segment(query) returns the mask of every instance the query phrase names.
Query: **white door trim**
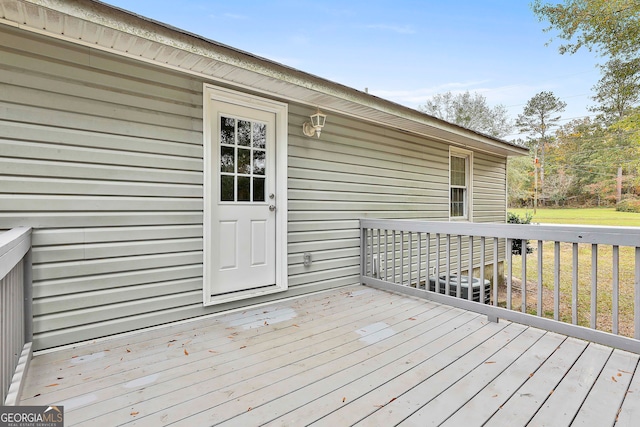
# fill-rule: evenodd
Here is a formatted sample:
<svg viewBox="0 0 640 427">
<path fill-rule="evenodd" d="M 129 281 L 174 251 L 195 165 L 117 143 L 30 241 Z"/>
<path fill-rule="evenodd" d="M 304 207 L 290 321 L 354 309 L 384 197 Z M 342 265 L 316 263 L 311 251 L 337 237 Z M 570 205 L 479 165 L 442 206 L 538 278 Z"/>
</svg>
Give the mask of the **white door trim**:
<svg viewBox="0 0 640 427">
<path fill-rule="evenodd" d="M 287 220 L 288 215 L 287 198 L 287 159 L 288 105 L 283 103 L 211 85 L 205 83 L 203 89 L 203 114 L 204 118 L 203 129 L 203 192 L 204 209 L 203 218 L 203 302 L 205 306 L 218 304 L 288 290 L 287 257 Z M 212 122 L 214 114 L 214 110 L 211 103 L 216 101 L 228 103 L 270 112 L 275 114 L 276 126 L 275 132 L 276 144 L 276 244 L 276 282 L 274 286 L 226 295 L 212 297 L 213 286 L 212 281 L 212 249 L 216 238 L 212 234 L 212 228 L 211 224 L 214 205 L 218 201 L 213 199 L 214 185 L 218 185 L 218 165 L 213 165 L 212 138 Z"/>
</svg>

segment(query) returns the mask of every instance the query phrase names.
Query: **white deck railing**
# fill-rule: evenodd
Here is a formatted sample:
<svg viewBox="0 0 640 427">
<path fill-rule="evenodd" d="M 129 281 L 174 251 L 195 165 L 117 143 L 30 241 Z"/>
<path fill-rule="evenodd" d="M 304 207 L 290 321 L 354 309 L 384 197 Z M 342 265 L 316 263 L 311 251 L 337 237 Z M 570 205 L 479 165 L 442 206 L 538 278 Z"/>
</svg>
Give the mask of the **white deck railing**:
<svg viewBox="0 0 640 427">
<path fill-rule="evenodd" d="M 397 290 L 484 314 L 493 319 L 501 318 L 640 353 L 640 228 L 538 225 L 494 224 L 361 219 L 361 282 L 368 285 Z M 513 255 L 511 249 L 516 241 L 532 249 L 529 254 Z M 498 283 L 502 270 L 501 263 L 504 269 L 504 283 Z M 585 271 L 585 259 L 591 271 Z M 490 275 L 492 280 L 479 280 Z M 606 260 L 602 254 L 611 252 Z M 621 265 L 622 252 L 626 261 Z M 625 320 L 621 331 L 621 317 Z"/>
<path fill-rule="evenodd" d="M 18 403 L 21 390 L 22 379 L 27 368 L 31 355 L 32 328 L 31 313 L 31 228 L 20 227 L 0 234 L 0 399 L 0 403 L 7 405 L 14 405 Z"/>
</svg>

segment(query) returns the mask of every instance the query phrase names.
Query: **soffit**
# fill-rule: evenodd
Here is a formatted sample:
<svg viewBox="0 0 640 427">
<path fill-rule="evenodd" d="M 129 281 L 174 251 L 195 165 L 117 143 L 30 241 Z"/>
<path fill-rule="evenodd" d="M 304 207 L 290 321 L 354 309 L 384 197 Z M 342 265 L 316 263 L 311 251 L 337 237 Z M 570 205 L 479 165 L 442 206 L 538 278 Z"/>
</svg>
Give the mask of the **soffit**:
<svg viewBox="0 0 640 427">
<path fill-rule="evenodd" d="M 471 148 L 504 156 L 522 155 L 528 153 L 526 149 L 452 124 L 392 102 L 213 41 L 100 2 L 83 0 L 0 0 L 0 22 L 34 32 L 47 35 L 218 81 L 222 81 L 282 99 L 320 107 L 325 112 L 335 112 L 363 120 L 381 124 L 462 147 Z"/>
</svg>

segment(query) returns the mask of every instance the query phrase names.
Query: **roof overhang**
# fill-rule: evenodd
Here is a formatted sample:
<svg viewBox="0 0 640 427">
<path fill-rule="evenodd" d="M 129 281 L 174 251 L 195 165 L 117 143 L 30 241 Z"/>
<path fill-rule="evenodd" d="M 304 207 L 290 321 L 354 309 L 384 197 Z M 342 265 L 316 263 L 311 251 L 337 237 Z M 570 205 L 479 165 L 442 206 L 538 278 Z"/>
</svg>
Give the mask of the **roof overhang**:
<svg viewBox="0 0 640 427">
<path fill-rule="evenodd" d="M 281 99 L 320 107 L 326 112 L 333 112 L 376 123 L 458 146 L 505 156 L 523 155 L 529 153 L 527 149 L 444 121 L 404 106 L 269 60 L 100 2 L 91 0 L 0 0 L 0 23 L 179 71 L 215 81 L 229 84 Z"/>
</svg>

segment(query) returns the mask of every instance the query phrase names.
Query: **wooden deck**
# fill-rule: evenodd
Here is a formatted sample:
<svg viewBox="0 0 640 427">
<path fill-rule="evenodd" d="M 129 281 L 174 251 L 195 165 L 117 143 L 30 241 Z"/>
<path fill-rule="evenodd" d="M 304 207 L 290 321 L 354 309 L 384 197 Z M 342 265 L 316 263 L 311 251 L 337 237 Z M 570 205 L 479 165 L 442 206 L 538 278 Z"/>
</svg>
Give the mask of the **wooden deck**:
<svg viewBox="0 0 640 427">
<path fill-rule="evenodd" d="M 504 321 L 493 323 L 478 314 L 418 299 L 359 286 L 324 293 L 98 342 L 36 356 L 32 361 L 21 405 L 64 405 L 66 425 L 206 426 L 211 425 L 252 426 L 261 424 L 291 426 L 314 425 L 336 427 L 352 425 L 373 426 L 413 425 L 480 426 L 554 426 L 577 425 L 600 426 L 637 426 L 640 415 L 640 374 L 635 376 L 639 355 Z"/>
</svg>

